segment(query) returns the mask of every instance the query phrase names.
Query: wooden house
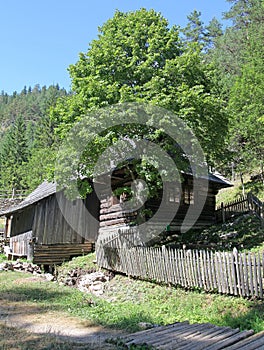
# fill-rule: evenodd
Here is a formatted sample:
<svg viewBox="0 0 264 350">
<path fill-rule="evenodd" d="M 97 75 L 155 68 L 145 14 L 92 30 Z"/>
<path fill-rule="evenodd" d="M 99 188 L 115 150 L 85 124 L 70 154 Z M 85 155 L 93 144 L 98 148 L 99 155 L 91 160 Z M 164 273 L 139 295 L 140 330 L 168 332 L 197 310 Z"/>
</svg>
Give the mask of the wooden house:
<svg viewBox="0 0 264 350">
<path fill-rule="evenodd" d="M 170 241 L 189 228 L 197 229 L 214 224 L 216 219 L 215 214 L 216 200 L 216 196 L 219 190 L 223 188 L 233 186 L 230 182 L 222 177 L 220 174 L 209 174 L 205 177 L 197 178 L 195 187 L 192 174 L 182 173 L 182 178 L 181 182 L 168 182 L 163 185 L 163 190 L 160 191 L 158 196 L 147 200 L 141 210 L 132 208 L 126 205 L 126 194 L 121 192 L 123 187 L 130 187 L 132 180 L 124 177 L 123 169 L 115 169 L 111 175 L 112 195 L 107 192 L 101 194 L 100 203 L 99 229 L 98 242 L 105 243 L 112 241 L 117 237 L 118 233 L 135 245 L 147 244 L 149 245 L 160 242 L 165 242 L 168 237 Z M 146 238 L 148 230 L 155 231 L 155 228 L 162 233 L 157 236 L 154 232 L 153 240 L 151 234 Z M 119 193 L 119 195 L 113 195 L 113 193 Z M 159 215 L 155 218 L 157 211 Z M 121 191 L 116 190 L 120 187 Z M 102 177 L 100 181 L 104 181 Z M 144 242 L 142 242 L 142 234 Z"/>
<path fill-rule="evenodd" d="M 38 264 L 50 265 L 63 262 L 75 256 L 86 254 L 92 251 L 98 232 L 98 222 L 99 202 L 94 192 L 87 196 L 85 200 L 78 199 L 73 201 L 68 200 L 62 191 L 56 193 L 56 184 L 45 181 L 23 201 L 19 204 L 8 209 L 0 212 L 0 216 L 6 216 L 5 237 L 10 247 L 10 256 L 19 257 L 25 257 Z M 90 221 L 86 211 L 87 210 L 94 216 L 95 220 Z"/>
</svg>

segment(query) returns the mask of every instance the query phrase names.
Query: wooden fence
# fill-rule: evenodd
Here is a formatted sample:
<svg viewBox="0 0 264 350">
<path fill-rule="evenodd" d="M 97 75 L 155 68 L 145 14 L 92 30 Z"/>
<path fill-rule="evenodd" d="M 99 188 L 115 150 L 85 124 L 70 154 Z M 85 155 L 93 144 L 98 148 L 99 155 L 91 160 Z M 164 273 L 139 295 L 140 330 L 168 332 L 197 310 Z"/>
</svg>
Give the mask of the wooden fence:
<svg viewBox="0 0 264 350">
<path fill-rule="evenodd" d="M 124 273 L 129 276 L 168 284 L 181 286 L 187 288 L 200 288 L 209 292 L 217 292 L 225 294 L 246 297 L 254 297 L 263 299 L 264 257 L 264 253 L 239 253 L 236 249 L 232 252 L 211 252 L 203 250 L 186 250 L 167 248 L 164 246 L 160 248 L 146 247 L 123 247 L 118 238 L 106 244 L 97 241 L 96 248 L 97 262 L 100 267 L 115 271 Z"/>
<path fill-rule="evenodd" d="M 241 196 L 241 197 L 234 201 L 226 203 L 227 204 L 221 203 L 220 207 L 217 208 L 215 213 L 217 222 L 223 222 L 223 223 L 235 216 L 245 213 L 249 212 L 250 208 L 249 207 L 248 197 L 246 196 Z"/>
<path fill-rule="evenodd" d="M 251 193 L 248 193 L 247 196 L 242 196 L 238 199 L 232 202 L 225 204 L 221 203 L 221 206 L 217 208 L 215 214 L 217 222 L 225 222 L 230 219 L 236 216 L 240 215 L 244 213 L 250 213 L 257 216 L 260 220 L 262 225 L 264 225 L 264 204 L 255 196 Z"/>
<path fill-rule="evenodd" d="M 27 194 L 26 191 L 22 190 L 17 190 L 13 189 L 12 191 L 0 191 L 0 200 L 9 199 L 23 199 L 25 198 Z"/>
</svg>

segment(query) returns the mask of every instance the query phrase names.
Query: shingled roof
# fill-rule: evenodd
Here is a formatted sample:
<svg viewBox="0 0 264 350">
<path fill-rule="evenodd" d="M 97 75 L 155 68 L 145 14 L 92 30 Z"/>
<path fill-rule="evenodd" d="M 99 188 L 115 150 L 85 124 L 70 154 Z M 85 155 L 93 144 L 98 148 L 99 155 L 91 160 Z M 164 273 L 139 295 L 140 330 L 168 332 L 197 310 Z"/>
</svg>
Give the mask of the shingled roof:
<svg viewBox="0 0 264 350">
<path fill-rule="evenodd" d="M 31 193 L 21 202 L 17 205 L 12 206 L 7 209 L 0 211 L 0 216 L 4 216 L 10 214 L 12 214 L 28 206 L 32 205 L 49 196 L 55 193 L 56 193 L 56 184 L 52 182 L 45 181 L 41 184 Z"/>
</svg>

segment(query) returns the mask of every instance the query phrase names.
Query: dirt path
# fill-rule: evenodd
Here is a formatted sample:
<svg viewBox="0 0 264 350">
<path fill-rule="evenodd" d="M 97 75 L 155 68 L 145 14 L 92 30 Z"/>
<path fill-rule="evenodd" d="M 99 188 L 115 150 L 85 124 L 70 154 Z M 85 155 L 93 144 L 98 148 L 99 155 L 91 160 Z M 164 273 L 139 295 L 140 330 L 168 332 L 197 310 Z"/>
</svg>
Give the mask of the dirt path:
<svg viewBox="0 0 264 350">
<path fill-rule="evenodd" d="M 32 333 L 54 335 L 75 342 L 87 343 L 92 344 L 103 345 L 106 339 L 113 338 L 117 338 L 126 332 L 103 328 L 100 326 L 95 326 L 89 323 L 89 321 L 83 321 L 76 317 L 70 316 L 66 313 L 55 311 L 50 311 L 44 310 L 34 305 L 29 307 L 25 308 L 25 304 L 21 301 L 8 301 L 0 300 L 0 323 L 8 326 L 20 328 Z M 31 283 L 35 283 L 33 279 L 37 277 L 31 277 Z M 105 344 L 103 348 L 108 348 Z M 27 282 L 29 282 L 29 278 L 27 278 Z M 21 283 L 23 282 L 21 278 Z"/>
</svg>

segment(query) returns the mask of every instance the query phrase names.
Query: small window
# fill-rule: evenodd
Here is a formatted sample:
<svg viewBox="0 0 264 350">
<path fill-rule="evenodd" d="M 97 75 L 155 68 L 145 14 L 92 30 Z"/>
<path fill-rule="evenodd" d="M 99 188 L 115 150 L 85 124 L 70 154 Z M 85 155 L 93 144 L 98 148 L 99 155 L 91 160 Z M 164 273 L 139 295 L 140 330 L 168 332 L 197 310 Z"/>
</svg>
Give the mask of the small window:
<svg viewBox="0 0 264 350">
<path fill-rule="evenodd" d="M 170 187 L 168 188 L 167 197 L 167 201 L 170 203 L 180 203 L 180 192 L 179 188 L 175 187 Z"/>
<path fill-rule="evenodd" d="M 184 204 L 190 205 L 194 204 L 194 196 L 193 189 L 187 186 L 186 186 L 184 190 Z"/>
</svg>

